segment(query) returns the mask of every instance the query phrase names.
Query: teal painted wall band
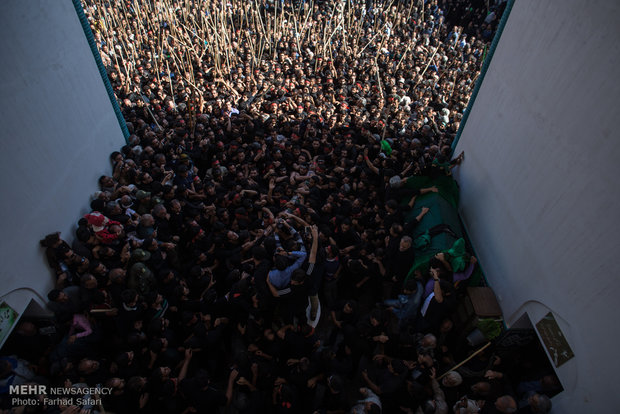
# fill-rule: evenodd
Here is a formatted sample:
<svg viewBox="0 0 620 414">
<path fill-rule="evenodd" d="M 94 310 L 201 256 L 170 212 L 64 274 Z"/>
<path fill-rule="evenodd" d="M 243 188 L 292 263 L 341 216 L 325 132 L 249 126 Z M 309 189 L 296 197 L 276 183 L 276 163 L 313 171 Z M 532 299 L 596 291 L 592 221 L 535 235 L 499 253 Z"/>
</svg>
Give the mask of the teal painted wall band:
<svg viewBox="0 0 620 414">
<path fill-rule="evenodd" d="M 465 111 L 455 138 L 452 144 L 451 153 L 453 154 L 459 141 L 474 103 L 492 59 L 500 38 L 502 34 L 515 0 L 508 0 L 507 4 L 501 19 L 498 25 L 497 30 L 481 69 L 480 73 L 473 90 L 467 107 Z"/>
<path fill-rule="evenodd" d="M 95 59 L 99 72 L 104 84 L 118 121 L 126 142 L 128 142 L 129 132 L 124 118 L 115 96 L 114 92 L 96 45 L 93 34 L 91 30 L 90 25 L 79 0 L 72 0 L 75 9 L 90 47 L 92 53 Z"/>
</svg>

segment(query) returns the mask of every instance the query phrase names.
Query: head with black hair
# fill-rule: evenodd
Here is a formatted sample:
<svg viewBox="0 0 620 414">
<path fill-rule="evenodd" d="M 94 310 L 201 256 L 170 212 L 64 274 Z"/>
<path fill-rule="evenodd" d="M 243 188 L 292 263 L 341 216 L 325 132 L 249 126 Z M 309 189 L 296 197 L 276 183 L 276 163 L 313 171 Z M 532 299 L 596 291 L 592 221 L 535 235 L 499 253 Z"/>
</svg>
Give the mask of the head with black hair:
<svg viewBox="0 0 620 414">
<path fill-rule="evenodd" d="M 416 292 L 418 287 L 417 288 L 417 283 L 415 279 L 411 278 L 412 279 L 407 280 L 403 287 L 403 292 L 406 294 L 411 294 Z"/>
<path fill-rule="evenodd" d="M 332 259 L 338 256 L 340 252 L 337 246 L 333 244 L 330 244 L 326 249 L 327 257 Z"/>
<path fill-rule="evenodd" d="M 289 259 L 285 256 L 281 254 L 276 254 L 274 257 L 274 265 L 276 269 L 281 271 L 286 269 L 289 265 Z"/>
<path fill-rule="evenodd" d="M 52 289 L 47 295 L 48 299 L 53 302 L 60 301 L 62 301 L 63 297 L 66 296 L 60 289 Z"/>
<path fill-rule="evenodd" d="M 125 289 L 121 294 L 121 299 L 123 303 L 124 306 L 131 307 L 135 306 L 137 303 L 139 296 L 136 290 L 132 289 Z"/>
<path fill-rule="evenodd" d="M 306 278 L 306 273 L 303 269 L 299 268 L 301 269 L 297 269 L 292 273 L 291 278 L 291 284 L 299 285 L 304 283 L 304 282 Z"/>
<path fill-rule="evenodd" d="M 256 246 L 254 246 L 251 251 L 252 255 L 252 257 L 256 263 L 257 263 L 267 258 L 267 252 L 264 246 L 260 245 Z"/>
<path fill-rule="evenodd" d="M 56 247 L 62 243 L 62 241 L 60 237 L 60 232 L 57 232 L 46 235 L 44 239 L 40 240 L 40 244 L 42 247 L 46 247 L 50 248 L 52 247 Z"/>
</svg>

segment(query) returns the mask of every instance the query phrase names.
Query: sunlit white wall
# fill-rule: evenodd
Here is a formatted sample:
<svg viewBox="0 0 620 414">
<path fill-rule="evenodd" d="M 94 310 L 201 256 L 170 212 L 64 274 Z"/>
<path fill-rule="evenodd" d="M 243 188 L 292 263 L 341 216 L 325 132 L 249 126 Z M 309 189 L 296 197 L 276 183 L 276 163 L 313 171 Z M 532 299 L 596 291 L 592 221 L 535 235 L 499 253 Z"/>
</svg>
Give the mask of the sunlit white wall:
<svg viewBox="0 0 620 414">
<path fill-rule="evenodd" d="M 465 159 L 458 176 L 462 191 L 461 212 L 488 279 L 498 296 L 508 324 L 514 322 L 526 311 L 535 324 L 549 311 L 553 312 L 576 356 L 556 371 L 566 391 L 553 399 L 555 413 L 617 413 L 620 402 L 616 378 L 620 365 L 617 348 L 620 337 L 620 261 L 620 134 L 618 128 L 620 117 L 620 3 L 615 1 L 539 0 L 517 0 L 514 6 L 456 151 L 465 151 Z"/>
<path fill-rule="evenodd" d="M 0 4 L 0 105 L 0 188 L 2 192 L 0 206 L 0 301 L 6 301 L 20 313 L 34 295 L 44 296 L 52 286 L 52 277 L 37 241 L 50 232 L 61 231 L 64 238 L 71 242 L 77 220 L 88 211 L 89 197 L 97 188 L 97 178 L 102 174 L 111 174 L 108 154 L 124 144 L 123 137 L 74 7 L 70 0 L 2 0 Z M 12 291 L 26 287 L 33 290 Z"/>
</svg>

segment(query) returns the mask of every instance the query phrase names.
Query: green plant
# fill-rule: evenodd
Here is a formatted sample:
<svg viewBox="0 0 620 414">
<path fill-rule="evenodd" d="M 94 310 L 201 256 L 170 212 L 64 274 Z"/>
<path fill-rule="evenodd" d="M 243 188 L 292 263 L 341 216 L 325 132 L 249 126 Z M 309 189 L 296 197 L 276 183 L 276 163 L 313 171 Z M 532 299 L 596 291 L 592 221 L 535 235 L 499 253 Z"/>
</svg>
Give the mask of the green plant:
<svg viewBox="0 0 620 414">
<path fill-rule="evenodd" d="M 479 319 L 477 327 L 483 334 L 488 340 L 492 340 L 500 335 L 502 331 L 502 326 L 500 322 L 493 319 Z"/>
</svg>

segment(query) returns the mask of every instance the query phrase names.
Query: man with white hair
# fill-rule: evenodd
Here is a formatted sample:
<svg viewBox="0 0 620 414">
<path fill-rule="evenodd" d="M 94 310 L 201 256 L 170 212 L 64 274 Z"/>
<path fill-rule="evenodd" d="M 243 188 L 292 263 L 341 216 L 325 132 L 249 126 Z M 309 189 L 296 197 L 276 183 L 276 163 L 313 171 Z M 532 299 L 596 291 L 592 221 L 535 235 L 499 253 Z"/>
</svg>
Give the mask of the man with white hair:
<svg viewBox="0 0 620 414">
<path fill-rule="evenodd" d="M 497 398 L 493 406 L 487 403 L 481 408 L 481 413 L 493 413 L 512 414 L 517 413 L 517 404 L 515 400 L 512 396 L 508 395 L 504 395 Z"/>
<path fill-rule="evenodd" d="M 464 397 L 454 405 L 453 410 L 454 414 L 476 414 L 480 412 L 480 408 L 478 405 L 477 401 Z"/>
</svg>

